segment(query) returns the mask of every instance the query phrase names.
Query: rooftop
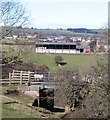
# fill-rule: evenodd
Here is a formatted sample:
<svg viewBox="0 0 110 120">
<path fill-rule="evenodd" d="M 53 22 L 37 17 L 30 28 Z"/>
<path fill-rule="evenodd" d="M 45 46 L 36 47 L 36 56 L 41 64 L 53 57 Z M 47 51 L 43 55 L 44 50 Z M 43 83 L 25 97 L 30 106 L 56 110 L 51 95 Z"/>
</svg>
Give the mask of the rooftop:
<svg viewBox="0 0 110 120">
<path fill-rule="evenodd" d="M 90 49 L 90 46 L 76 46 L 76 49 Z"/>
<path fill-rule="evenodd" d="M 76 43 L 70 42 L 41 42 L 37 43 L 34 44 L 38 45 L 78 45 Z"/>
</svg>

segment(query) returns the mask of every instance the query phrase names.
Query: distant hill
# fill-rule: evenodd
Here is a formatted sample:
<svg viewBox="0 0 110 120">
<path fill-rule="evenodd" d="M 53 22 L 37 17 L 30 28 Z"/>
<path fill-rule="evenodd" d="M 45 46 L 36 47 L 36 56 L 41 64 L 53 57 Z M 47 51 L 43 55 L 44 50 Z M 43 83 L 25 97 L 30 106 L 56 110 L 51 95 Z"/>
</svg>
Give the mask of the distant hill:
<svg viewBox="0 0 110 120">
<path fill-rule="evenodd" d="M 95 34 L 99 34 L 99 31 L 98 33 L 96 29 L 96 32 L 94 28 L 94 30 L 83 28 L 67 28 L 68 31 L 71 31 L 77 33 L 84 33 Z"/>
<path fill-rule="evenodd" d="M 61 29 L 51 29 L 47 28 L 49 29 L 44 29 L 30 28 L 24 28 L 20 27 L 22 28 L 14 27 L 5 27 L 6 30 L 11 29 L 11 34 L 21 34 L 19 33 L 26 34 L 34 34 L 35 36 L 35 34 L 39 36 L 45 36 L 43 37 L 48 36 L 58 36 L 63 35 L 69 37 L 73 36 L 77 36 L 81 37 L 79 36 L 83 37 L 84 36 L 85 37 L 89 35 L 90 36 L 95 34 L 96 35 L 100 34 L 100 29 L 93 29 L 79 28 L 75 28 Z"/>
</svg>

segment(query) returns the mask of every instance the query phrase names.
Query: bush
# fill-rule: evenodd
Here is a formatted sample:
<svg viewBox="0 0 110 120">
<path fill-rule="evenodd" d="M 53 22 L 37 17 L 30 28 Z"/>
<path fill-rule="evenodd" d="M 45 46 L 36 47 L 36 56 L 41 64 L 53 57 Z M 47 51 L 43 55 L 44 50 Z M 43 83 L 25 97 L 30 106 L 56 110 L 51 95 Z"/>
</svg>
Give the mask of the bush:
<svg viewBox="0 0 110 120">
<path fill-rule="evenodd" d="M 62 56 L 56 56 L 54 59 L 56 64 L 58 64 L 56 65 L 61 64 L 59 63 L 63 61 L 63 60 Z"/>
<path fill-rule="evenodd" d="M 60 94 L 60 99 L 63 98 L 63 94 L 65 98 L 64 104 L 65 102 L 66 104 L 64 105 L 67 105 L 71 108 L 69 109 L 73 109 L 81 105 L 83 100 L 86 96 L 88 92 L 87 91 L 87 90 L 89 83 L 85 82 L 81 80 L 81 77 L 78 71 L 76 70 L 71 70 L 71 69 L 69 70 L 68 69 L 60 71 L 57 75 L 57 82 L 59 82 L 58 91 L 59 96 Z"/>
<path fill-rule="evenodd" d="M 105 46 L 100 46 L 98 50 L 98 52 L 105 52 L 107 50 L 103 47 Z"/>
<path fill-rule="evenodd" d="M 72 118 L 104 118 L 108 117 L 109 113 L 108 114 L 109 105 L 108 107 L 109 101 L 108 102 L 109 96 L 109 91 L 108 74 L 108 65 L 106 59 L 107 56 L 100 56 L 98 60 L 97 59 L 97 64 L 92 65 L 91 69 L 85 74 L 92 76 L 92 83 L 87 84 L 81 83 L 81 81 L 78 82 L 78 80 L 70 83 L 70 82 L 72 79 L 72 77 L 70 77 L 72 73 L 72 72 L 65 72 L 64 76 L 65 74 L 66 76 L 64 78 L 63 83 L 67 82 L 64 80 L 66 79 L 67 81 L 68 79 L 66 87 L 64 84 L 63 86 L 64 90 L 63 91 L 67 93 L 65 95 L 68 99 L 70 104 L 74 102 L 73 99 L 69 99 L 73 97 L 75 98 L 76 98 L 76 102 L 81 103 L 82 103 L 82 107 L 79 103 L 80 107 L 80 108 L 75 109 L 75 111 L 73 112 L 69 112 L 69 113 L 65 118 L 71 117 Z M 67 89 L 64 88 L 67 87 Z M 72 95 L 73 93 L 73 96 Z"/>
</svg>

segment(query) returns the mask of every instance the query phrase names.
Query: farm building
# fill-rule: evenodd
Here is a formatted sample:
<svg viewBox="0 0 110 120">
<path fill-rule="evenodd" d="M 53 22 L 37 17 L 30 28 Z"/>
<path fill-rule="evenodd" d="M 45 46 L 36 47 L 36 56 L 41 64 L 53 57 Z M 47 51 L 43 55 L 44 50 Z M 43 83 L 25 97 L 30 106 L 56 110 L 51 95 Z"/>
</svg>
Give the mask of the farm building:
<svg viewBox="0 0 110 120">
<path fill-rule="evenodd" d="M 69 43 L 65 42 L 64 43 L 58 42 L 38 42 L 40 43 L 36 43 L 36 52 L 39 53 L 80 53 L 84 52 L 88 49 L 90 49 L 89 46 L 77 46 L 77 44 L 75 43 L 71 43 L 67 42 Z"/>
<path fill-rule="evenodd" d="M 91 51 L 90 50 L 90 46 L 78 46 L 77 44 L 76 49 L 78 52 L 79 50 L 81 54 L 83 52 L 86 53 L 90 53 Z"/>
</svg>

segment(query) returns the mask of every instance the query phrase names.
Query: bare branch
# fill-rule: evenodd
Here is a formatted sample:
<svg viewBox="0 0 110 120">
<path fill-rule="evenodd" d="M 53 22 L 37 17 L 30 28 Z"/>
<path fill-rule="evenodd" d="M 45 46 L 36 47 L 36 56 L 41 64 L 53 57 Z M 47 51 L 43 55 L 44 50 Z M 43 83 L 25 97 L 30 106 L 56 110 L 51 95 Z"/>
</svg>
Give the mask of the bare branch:
<svg viewBox="0 0 110 120">
<path fill-rule="evenodd" d="M 22 26 L 26 25 L 29 21 L 29 16 L 26 10 L 21 3 L 16 1 L 17 0 L 10 1 L 12 0 L 8 1 L 2 0 L 0 3 L 0 12 L 1 10 L 0 20 L 3 26 L 11 26 L 9 27 L 16 26 Z M 6 35 L 10 33 L 10 28 L 8 31 L 4 30 L 6 31 L 2 31 L 2 35 L 0 36 Z"/>
</svg>

